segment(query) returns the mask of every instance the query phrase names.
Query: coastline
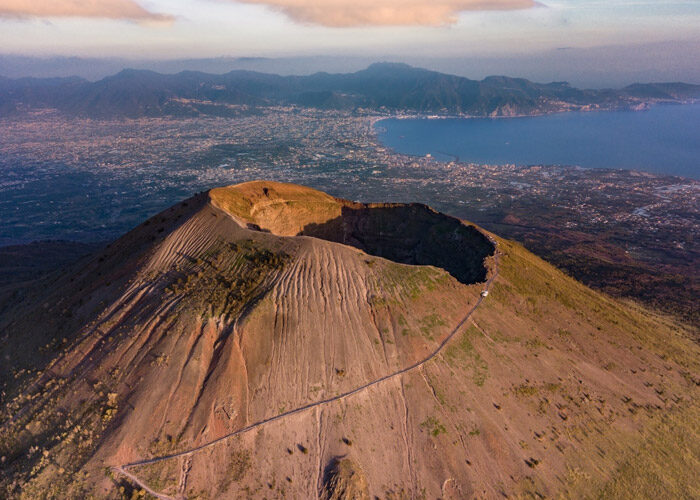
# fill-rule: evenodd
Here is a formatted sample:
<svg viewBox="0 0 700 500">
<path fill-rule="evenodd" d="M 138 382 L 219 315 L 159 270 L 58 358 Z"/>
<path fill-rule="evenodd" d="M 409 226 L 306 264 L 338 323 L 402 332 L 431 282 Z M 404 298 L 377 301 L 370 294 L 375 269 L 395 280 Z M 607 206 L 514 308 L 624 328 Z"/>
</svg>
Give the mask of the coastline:
<svg viewBox="0 0 700 500">
<path fill-rule="evenodd" d="M 634 143 L 627 146 L 629 155 L 623 154 L 623 161 L 616 162 L 614 153 L 625 150 L 620 144 L 624 144 L 624 136 L 615 145 L 616 151 L 611 151 L 604 162 L 596 160 L 595 154 L 585 159 L 572 157 L 570 161 L 559 156 L 556 160 L 551 160 L 551 154 L 556 155 L 556 146 L 552 154 L 548 143 L 546 148 L 540 143 L 534 150 L 519 154 L 517 148 L 524 149 L 526 145 L 514 143 L 513 157 L 505 158 L 499 154 L 492 155 L 490 151 L 502 152 L 503 148 L 493 144 L 489 150 L 486 145 L 479 144 L 467 154 L 463 151 L 450 150 L 440 143 L 431 144 L 430 139 L 423 139 L 425 147 L 420 147 L 421 152 L 416 152 L 416 144 L 421 144 L 421 139 L 415 138 L 411 143 L 411 148 L 402 148 L 395 138 L 393 142 L 386 137 L 387 128 L 380 123 L 388 120 L 426 122 L 437 120 L 461 122 L 479 119 L 490 122 L 510 118 L 544 118 L 549 116 L 564 115 L 579 116 L 593 114 L 618 113 L 638 113 L 664 107 L 685 107 L 700 106 L 700 99 L 682 102 L 657 102 L 642 109 L 625 107 L 588 110 L 566 110 L 544 113 L 493 117 L 487 116 L 461 115 L 398 114 L 386 116 L 373 116 L 369 121 L 372 133 L 378 145 L 396 154 L 419 158 L 428 157 L 435 161 L 446 163 L 511 165 L 521 166 L 530 165 L 575 167 L 585 169 L 630 171 L 643 175 L 651 175 L 661 177 L 672 177 L 681 181 L 700 182 L 700 164 L 692 164 L 674 159 L 672 154 L 668 156 L 668 150 L 675 150 L 675 144 L 659 144 L 659 151 L 654 151 L 651 157 L 635 159 L 641 155 Z M 606 140 L 618 136 L 619 131 L 611 123 L 608 132 L 600 137 L 587 137 L 587 148 L 601 156 L 599 149 L 605 150 Z M 506 128 L 506 132 L 513 134 L 517 138 L 519 132 L 530 132 L 531 126 L 523 124 Z M 493 143 L 500 139 L 504 146 L 512 147 L 509 137 L 500 137 L 497 132 L 486 138 Z M 553 139 L 552 144 L 575 140 L 579 137 L 564 135 Z M 692 124 L 677 123 L 678 129 L 688 128 L 693 129 Z M 684 137 L 688 144 L 696 143 L 692 137 Z M 680 156 L 687 156 L 693 153 L 681 151 Z M 468 140 L 457 148 L 468 147 Z M 535 133 L 543 126 L 535 125 Z M 537 147 L 541 148 L 541 156 L 537 151 Z M 428 132 L 421 137 L 430 137 Z M 533 159 L 533 154 L 542 158 Z M 453 144 L 459 144 L 458 137 Z M 661 170 L 670 167 L 672 171 Z M 451 157 L 443 160 L 439 157 Z"/>
<path fill-rule="evenodd" d="M 684 101 L 645 101 L 633 106 L 621 106 L 590 108 L 583 106 L 579 108 L 516 114 L 500 115 L 449 114 L 402 113 L 379 116 L 372 116 L 371 121 L 373 125 L 377 122 L 390 119 L 403 120 L 438 120 L 461 119 L 487 119 L 491 120 L 538 117 L 570 113 L 586 113 L 619 112 L 627 111 L 636 113 L 640 112 L 644 112 L 658 106 L 684 106 L 700 104 L 700 99 L 693 99 Z"/>
</svg>

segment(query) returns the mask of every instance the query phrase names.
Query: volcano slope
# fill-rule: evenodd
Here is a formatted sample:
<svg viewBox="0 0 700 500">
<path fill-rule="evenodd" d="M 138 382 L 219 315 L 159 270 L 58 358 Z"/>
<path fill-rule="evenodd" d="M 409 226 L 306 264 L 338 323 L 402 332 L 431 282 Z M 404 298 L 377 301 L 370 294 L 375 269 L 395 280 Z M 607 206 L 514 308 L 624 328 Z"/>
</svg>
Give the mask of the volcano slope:
<svg viewBox="0 0 700 500">
<path fill-rule="evenodd" d="M 690 498 L 700 496 L 694 472 L 700 467 L 699 350 L 683 325 L 590 290 L 518 246 L 421 205 L 358 204 L 295 185 L 256 181 L 200 194 L 157 215 L 96 254 L 63 272 L 43 278 L 38 286 L 0 295 L 2 406 L 0 433 L 0 498 L 119 498 L 146 495 L 168 498 L 477 498 L 518 497 Z"/>
</svg>

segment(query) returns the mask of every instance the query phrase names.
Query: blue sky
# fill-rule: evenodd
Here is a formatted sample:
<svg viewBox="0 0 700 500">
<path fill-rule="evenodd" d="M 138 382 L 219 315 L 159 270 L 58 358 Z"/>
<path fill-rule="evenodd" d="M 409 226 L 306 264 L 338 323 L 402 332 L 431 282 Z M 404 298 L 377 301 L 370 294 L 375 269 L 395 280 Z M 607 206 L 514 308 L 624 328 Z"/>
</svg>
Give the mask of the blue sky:
<svg viewBox="0 0 700 500">
<path fill-rule="evenodd" d="M 700 41 L 700 0 L 490 0 L 83 0 L 0 0 L 0 52 L 17 54 L 143 57 L 161 58 L 227 56 L 287 56 L 321 54 L 358 55 L 403 54 L 446 57 L 504 55 L 535 52 L 565 47 L 578 48 L 689 40 Z"/>
</svg>

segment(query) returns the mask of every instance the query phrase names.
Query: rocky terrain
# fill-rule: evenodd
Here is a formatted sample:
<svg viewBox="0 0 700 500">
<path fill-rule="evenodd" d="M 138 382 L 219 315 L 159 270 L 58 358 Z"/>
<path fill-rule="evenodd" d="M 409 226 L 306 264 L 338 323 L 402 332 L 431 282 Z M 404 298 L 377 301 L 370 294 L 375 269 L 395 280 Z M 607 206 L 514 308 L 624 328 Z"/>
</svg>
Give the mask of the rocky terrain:
<svg viewBox="0 0 700 500">
<path fill-rule="evenodd" d="M 700 465 L 699 350 L 682 324 L 591 290 L 518 246 L 423 205 L 363 204 L 339 199 L 299 185 L 253 182 L 201 193 L 153 217 L 97 253 L 30 286 L 6 288 L 0 296 L 0 379 L 2 386 L 0 428 L 0 496 L 12 498 L 130 498 L 144 494 L 162 498 L 474 498 L 521 497 L 688 498 L 700 495 L 693 473 Z"/>
</svg>

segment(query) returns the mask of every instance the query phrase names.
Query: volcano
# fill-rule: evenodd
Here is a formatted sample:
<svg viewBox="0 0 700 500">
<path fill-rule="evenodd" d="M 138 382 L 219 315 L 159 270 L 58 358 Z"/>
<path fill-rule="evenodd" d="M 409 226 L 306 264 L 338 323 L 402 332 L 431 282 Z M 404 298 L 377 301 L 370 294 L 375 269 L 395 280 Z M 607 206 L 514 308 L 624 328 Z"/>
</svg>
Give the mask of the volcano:
<svg viewBox="0 0 700 500">
<path fill-rule="evenodd" d="M 155 216 L 96 253 L 27 287 L 4 290 L 0 296 L 0 341 L 2 397 L 0 420 L 0 494 L 10 498 L 130 498 L 141 495 L 159 498 L 474 498 L 698 496 L 693 470 L 700 466 L 700 412 L 698 406 L 700 351 L 684 325 L 630 303 L 622 303 L 582 285 L 514 243 L 423 205 L 349 202 L 303 186 L 259 180 L 198 194 Z"/>
</svg>

